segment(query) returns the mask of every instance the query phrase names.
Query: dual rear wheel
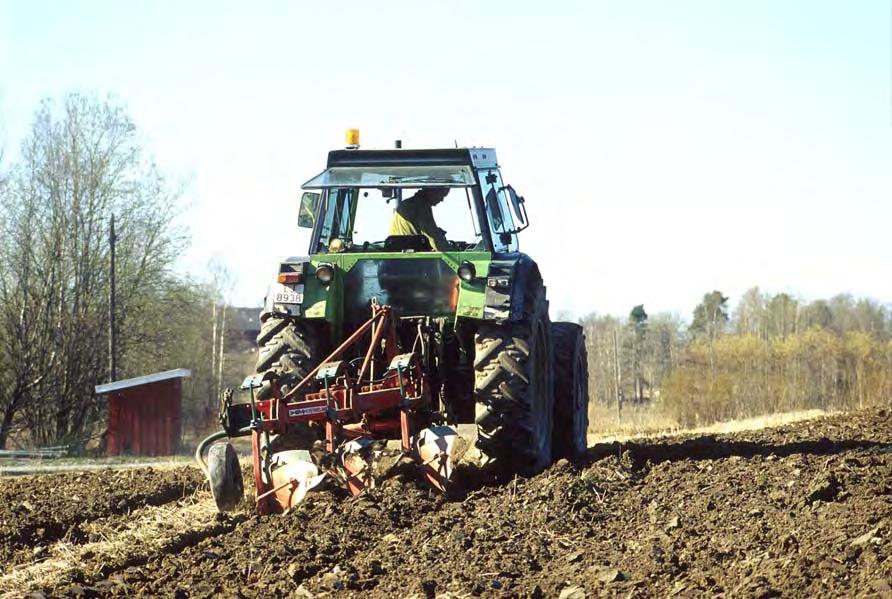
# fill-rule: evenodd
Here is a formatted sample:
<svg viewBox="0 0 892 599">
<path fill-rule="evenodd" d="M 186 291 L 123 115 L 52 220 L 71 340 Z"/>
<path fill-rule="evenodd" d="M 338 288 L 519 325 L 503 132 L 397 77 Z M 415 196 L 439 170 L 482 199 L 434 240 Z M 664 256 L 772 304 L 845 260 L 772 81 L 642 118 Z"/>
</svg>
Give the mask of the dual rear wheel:
<svg viewBox="0 0 892 599">
<path fill-rule="evenodd" d="M 586 351 L 582 326 L 565 322 L 550 323 L 545 288 L 537 276 L 529 285 L 525 298 L 523 319 L 519 322 L 502 324 L 484 323 L 476 334 L 475 378 L 476 420 L 478 430 L 477 446 L 488 459 L 510 470 L 531 474 L 541 471 L 559 457 L 576 457 L 585 451 L 588 420 L 588 380 Z"/>
</svg>

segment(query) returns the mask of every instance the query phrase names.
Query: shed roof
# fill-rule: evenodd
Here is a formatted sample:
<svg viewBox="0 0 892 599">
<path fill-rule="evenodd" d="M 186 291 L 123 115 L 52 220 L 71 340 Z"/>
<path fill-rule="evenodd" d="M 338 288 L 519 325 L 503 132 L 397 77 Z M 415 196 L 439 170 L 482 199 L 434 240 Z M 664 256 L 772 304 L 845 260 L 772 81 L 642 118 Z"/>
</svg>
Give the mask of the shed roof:
<svg viewBox="0 0 892 599">
<path fill-rule="evenodd" d="M 118 381 L 101 385 L 96 385 L 95 390 L 96 394 L 102 395 L 115 391 L 176 378 L 187 378 L 191 376 L 191 371 L 188 369 L 175 369 L 171 370 Z"/>
</svg>

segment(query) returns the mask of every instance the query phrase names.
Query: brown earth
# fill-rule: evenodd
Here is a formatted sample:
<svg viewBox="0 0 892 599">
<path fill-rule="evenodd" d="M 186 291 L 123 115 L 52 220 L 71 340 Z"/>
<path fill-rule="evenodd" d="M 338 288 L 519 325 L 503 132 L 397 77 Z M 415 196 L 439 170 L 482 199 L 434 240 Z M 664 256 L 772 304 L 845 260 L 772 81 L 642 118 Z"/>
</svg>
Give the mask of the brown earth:
<svg viewBox="0 0 892 599">
<path fill-rule="evenodd" d="M 372 493 L 352 499 L 336 488 L 312 493 L 306 502 L 286 515 L 261 517 L 246 512 L 219 517 L 205 509 L 180 532 L 173 524 L 157 550 L 129 551 L 117 557 L 85 550 L 64 576 L 30 583 L 35 596 L 301 597 L 320 596 L 502 597 L 683 596 L 771 597 L 892 596 L 892 418 L 888 411 L 874 410 L 804 422 L 772 429 L 715 436 L 683 436 L 596 446 L 577 464 L 563 461 L 534 478 L 512 478 L 466 468 L 449 497 L 433 494 L 408 470 L 390 478 Z M 19 557 L 44 523 L 41 542 L 66 537 L 60 521 L 75 523 L 133 511 L 134 519 L 153 501 L 171 501 L 169 515 L 195 508 L 179 498 L 189 495 L 196 473 L 140 471 L 134 475 L 138 493 L 125 497 L 116 473 L 0 480 L 0 522 L 27 521 L 26 534 L 5 533 L 0 539 L 0 555 Z M 65 493 L 76 493 L 86 507 L 60 520 Z M 39 507 L 23 513 L 20 505 L 25 497 L 41 497 Z M 146 485 L 169 490 L 151 494 Z M 10 572 L 35 565 L 20 562 Z M 63 540 L 76 547 L 79 540 L 70 536 Z M 203 490 L 196 500 L 211 501 Z"/>
<path fill-rule="evenodd" d="M 0 479 L 0 564 L 13 564 L 32 559 L 34 551 L 53 541 L 64 539 L 75 543 L 86 538 L 81 524 L 112 515 L 125 515 L 140 506 L 163 504 L 192 494 L 205 483 L 203 476 L 194 468 L 183 467 L 164 471 L 150 468 L 118 471 L 108 470 L 92 473 L 56 474 Z"/>
</svg>

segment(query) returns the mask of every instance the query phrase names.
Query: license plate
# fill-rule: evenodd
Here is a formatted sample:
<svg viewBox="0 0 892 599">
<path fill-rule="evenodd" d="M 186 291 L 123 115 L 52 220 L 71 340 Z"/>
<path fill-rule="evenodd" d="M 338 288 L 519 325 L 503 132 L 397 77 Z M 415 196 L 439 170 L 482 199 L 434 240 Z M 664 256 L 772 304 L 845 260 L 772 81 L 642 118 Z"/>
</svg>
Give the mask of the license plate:
<svg viewBox="0 0 892 599">
<path fill-rule="evenodd" d="M 304 284 L 298 284 L 296 285 L 279 285 L 274 294 L 274 303 L 299 304 L 303 302 L 303 296 Z"/>
</svg>

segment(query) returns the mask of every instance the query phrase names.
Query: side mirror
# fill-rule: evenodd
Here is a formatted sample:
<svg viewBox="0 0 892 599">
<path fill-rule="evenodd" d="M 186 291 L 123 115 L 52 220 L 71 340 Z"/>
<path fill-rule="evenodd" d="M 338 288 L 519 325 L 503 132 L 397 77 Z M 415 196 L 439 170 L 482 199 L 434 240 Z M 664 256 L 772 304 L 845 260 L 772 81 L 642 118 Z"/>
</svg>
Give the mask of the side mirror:
<svg viewBox="0 0 892 599">
<path fill-rule="evenodd" d="M 298 220 L 298 226 L 304 228 L 313 228 L 315 223 L 315 216 L 320 197 L 320 193 L 310 192 L 304 192 L 301 198 Z"/>
</svg>

